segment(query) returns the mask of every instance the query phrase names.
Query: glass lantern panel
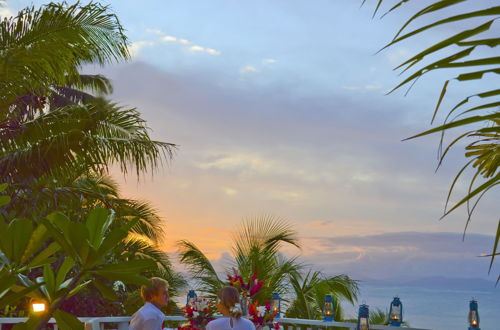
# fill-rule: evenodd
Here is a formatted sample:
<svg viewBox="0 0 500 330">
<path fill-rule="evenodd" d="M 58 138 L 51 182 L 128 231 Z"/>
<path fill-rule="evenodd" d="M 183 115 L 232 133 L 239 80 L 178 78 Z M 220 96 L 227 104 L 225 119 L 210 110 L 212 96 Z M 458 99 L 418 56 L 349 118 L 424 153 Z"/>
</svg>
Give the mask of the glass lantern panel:
<svg viewBox="0 0 500 330">
<path fill-rule="evenodd" d="M 471 312 L 470 310 L 469 317 L 470 325 L 473 326 L 477 326 L 478 324 L 478 322 L 477 311 L 473 310 Z"/>
<path fill-rule="evenodd" d="M 326 302 L 324 305 L 324 311 L 325 315 L 330 316 L 332 315 L 333 309 L 333 304 L 330 302 Z"/>
<path fill-rule="evenodd" d="M 361 318 L 360 321 L 360 330 L 369 330 L 368 321 L 368 319 L 366 318 Z"/>
<path fill-rule="evenodd" d="M 275 312 L 279 311 L 279 300 L 277 299 L 273 299 L 272 302 L 272 310 Z"/>
<path fill-rule="evenodd" d="M 396 306 L 392 305 L 391 308 L 391 316 L 390 314 L 391 320 L 399 320 L 401 312 L 401 307 L 400 305 Z"/>
</svg>

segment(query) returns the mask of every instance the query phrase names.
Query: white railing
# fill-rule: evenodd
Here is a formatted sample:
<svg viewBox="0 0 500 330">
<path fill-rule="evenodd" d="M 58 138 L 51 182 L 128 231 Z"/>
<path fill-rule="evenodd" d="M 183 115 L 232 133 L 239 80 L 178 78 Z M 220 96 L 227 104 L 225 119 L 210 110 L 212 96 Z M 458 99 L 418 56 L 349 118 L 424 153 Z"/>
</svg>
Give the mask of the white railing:
<svg viewBox="0 0 500 330">
<path fill-rule="evenodd" d="M 306 326 L 308 330 L 312 329 L 312 327 L 349 328 L 347 329 L 356 330 L 356 324 L 343 322 L 326 322 L 318 320 L 285 318 L 279 318 L 274 321 L 280 322 L 284 330 L 293 330 L 295 326 Z M 101 330 L 105 329 L 105 324 L 112 323 L 116 325 L 116 330 L 128 330 L 131 317 L 82 317 L 78 319 L 85 323 L 85 330 Z M 25 322 L 28 318 L 0 318 L 0 330 L 2 330 L 2 324 L 12 324 Z M 179 316 L 166 316 L 165 321 L 180 322 L 186 321 L 185 317 Z M 378 330 L 395 330 L 395 327 L 379 325 L 371 325 L 369 329 Z M 50 319 L 49 323 L 55 325 L 55 330 L 57 327 L 55 319 Z M 406 330 L 428 330 L 430 329 L 408 328 L 403 328 Z"/>
</svg>

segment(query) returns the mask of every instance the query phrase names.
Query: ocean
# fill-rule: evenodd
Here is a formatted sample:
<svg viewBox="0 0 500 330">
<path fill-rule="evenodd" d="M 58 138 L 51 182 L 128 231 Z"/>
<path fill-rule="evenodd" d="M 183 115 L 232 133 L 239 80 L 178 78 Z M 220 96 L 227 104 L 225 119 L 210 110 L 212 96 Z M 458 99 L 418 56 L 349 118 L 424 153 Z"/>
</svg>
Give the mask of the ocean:
<svg viewBox="0 0 500 330">
<path fill-rule="evenodd" d="M 436 330 L 453 330 L 468 329 L 467 319 L 469 307 L 469 301 L 473 298 L 479 302 L 480 330 L 500 330 L 500 284 L 496 287 L 469 290 L 459 289 L 439 289 L 410 286 L 396 286 L 362 283 L 359 302 L 368 304 L 371 309 L 379 308 L 387 312 L 391 301 L 394 296 L 399 296 L 403 304 L 404 312 L 404 320 L 408 321 L 410 326 Z M 346 306 L 344 307 L 346 316 L 357 316 L 357 306 Z"/>
</svg>

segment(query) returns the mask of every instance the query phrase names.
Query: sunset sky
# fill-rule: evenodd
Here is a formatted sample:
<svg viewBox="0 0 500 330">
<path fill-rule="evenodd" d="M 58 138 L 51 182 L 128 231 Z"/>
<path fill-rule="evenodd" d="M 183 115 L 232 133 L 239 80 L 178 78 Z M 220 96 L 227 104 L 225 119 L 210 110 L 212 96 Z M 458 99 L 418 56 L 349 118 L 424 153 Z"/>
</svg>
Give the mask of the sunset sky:
<svg viewBox="0 0 500 330">
<path fill-rule="evenodd" d="M 372 18 L 374 0 L 360 9 L 361 0 L 285 0 L 137 1 L 108 1 L 123 23 L 131 42 L 132 62 L 89 71 L 102 73 L 112 79 L 115 90 L 112 98 L 121 104 L 138 108 L 148 122 L 155 139 L 177 144 L 178 148 L 172 162 L 152 176 L 146 176 L 138 182 L 135 176 L 113 175 L 121 182 L 123 195 L 150 201 L 165 219 L 167 234 L 165 249 L 174 252 L 177 239 L 190 239 L 218 262 L 228 254 L 231 235 L 244 218 L 269 215 L 288 219 L 301 234 L 303 259 L 331 273 L 346 272 L 354 277 L 384 279 L 400 276 L 414 277 L 435 276 L 496 278 L 487 276 L 487 260 L 475 257 L 491 250 L 498 217 L 498 189 L 485 198 L 475 215 L 464 243 L 460 238 L 465 222 L 465 211 L 461 210 L 440 221 L 449 184 L 464 162 L 461 146 L 451 153 L 441 169 L 435 173 L 439 136 L 433 136 L 404 142 L 400 141 L 427 128 L 444 79 L 454 73 L 434 74 L 420 80 L 405 98 L 403 90 L 383 95 L 401 80 L 393 68 L 408 56 L 453 32 L 452 27 L 376 53 L 389 40 L 413 10 L 404 9 L 381 20 Z M 452 83 L 442 107 L 442 115 L 462 98 L 482 88 L 477 85 Z M 13 12 L 32 3 L 38 5 L 46 1 L 10 0 L 1 13 Z M 467 187 L 467 181 L 460 181 L 453 201 L 457 200 Z M 495 1 L 484 1 L 486 8 Z M 394 262 L 397 266 L 387 269 Z"/>
</svg>

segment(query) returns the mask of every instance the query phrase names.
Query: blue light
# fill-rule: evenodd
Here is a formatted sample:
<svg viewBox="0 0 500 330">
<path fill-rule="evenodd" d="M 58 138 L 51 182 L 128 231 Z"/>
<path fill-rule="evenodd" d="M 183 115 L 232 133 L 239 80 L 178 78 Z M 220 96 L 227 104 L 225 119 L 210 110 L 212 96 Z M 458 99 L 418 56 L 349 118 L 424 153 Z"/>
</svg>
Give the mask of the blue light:
<svg viewBox="0 0 500 330">
<path fill-rule="evenodd" d="M 325 298 L 325 301 L 323 309 L 323 321 L 328 322 L 330 322 L 334 320 L 334 302 L 333 298 L 331 294 L 327 294 Z"/>
</svg>

